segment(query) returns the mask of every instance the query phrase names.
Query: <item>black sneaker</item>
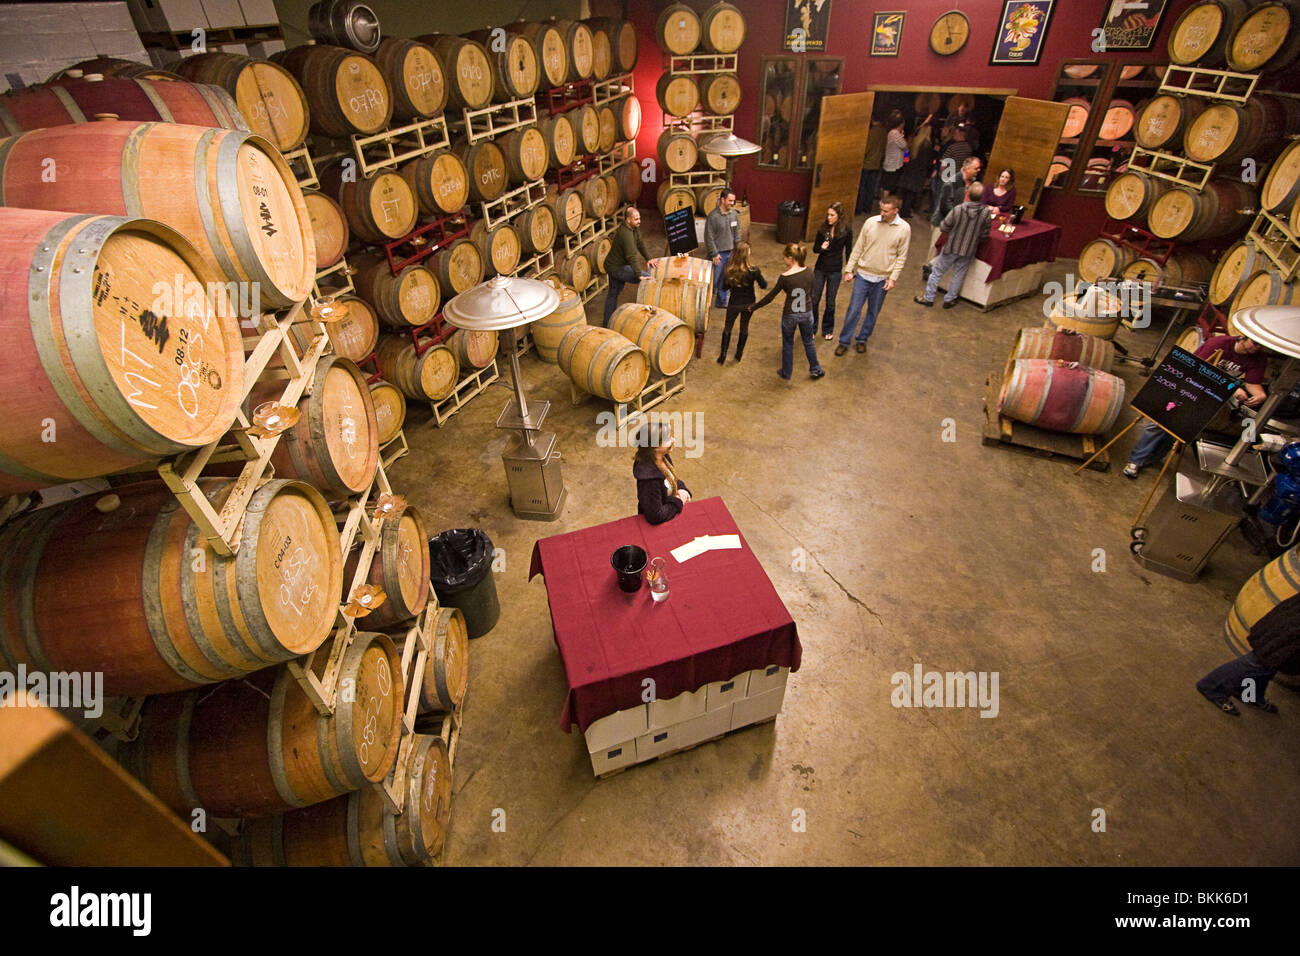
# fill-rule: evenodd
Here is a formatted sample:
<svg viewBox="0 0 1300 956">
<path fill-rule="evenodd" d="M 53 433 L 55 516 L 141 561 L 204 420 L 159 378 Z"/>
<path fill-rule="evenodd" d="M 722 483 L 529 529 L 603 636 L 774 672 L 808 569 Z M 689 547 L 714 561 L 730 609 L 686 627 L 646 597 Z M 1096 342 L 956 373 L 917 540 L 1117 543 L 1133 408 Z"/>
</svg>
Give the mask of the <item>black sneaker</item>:
<svg viewBox="0 0 1300 956">
<path fill-rule="evenodd" d="M 926 300 L 919 295 L 912 298 L 914 302 L 928 308 L 932 307 L 934 303 L 932 300 Z"/>
<path fill-rule="evenodd" d="M 943 302 L 943 309 L 950 309 L 954 307 L 958 304 L 958 300 L 954 300 L 950 301 L 946 299 Z"/>
<path fill-rule="evenodd" d="M 810 372 L 810 378 L 815 379 L 819 379 L 825 376 L 825 372 L 824 369 L 819 368 L 816 370 Z"/>
<path fill-rule="evenodd" d="M 1233 703 L 1231 699 L 1225 699 L 1221 701 L 1213 699 L 1198 688 L 1198 692 L 1223 712 L 1228 715 L 1236 717 L 1241 716 L 1241 712 Z"/>
</svg>

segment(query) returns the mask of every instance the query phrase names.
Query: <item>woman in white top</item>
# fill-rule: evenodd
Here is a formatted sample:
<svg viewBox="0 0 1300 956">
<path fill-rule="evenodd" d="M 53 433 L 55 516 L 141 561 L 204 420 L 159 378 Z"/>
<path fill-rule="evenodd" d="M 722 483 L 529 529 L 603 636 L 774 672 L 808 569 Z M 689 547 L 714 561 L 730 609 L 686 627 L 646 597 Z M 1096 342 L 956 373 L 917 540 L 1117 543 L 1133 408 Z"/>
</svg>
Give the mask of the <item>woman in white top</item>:
<svg viewBox="0 0 1300 956">
<path fill-rule="evenodd" d="M 904 117 L 900 110 L 894 109 L 889 115 L 886 121 L 888 131 L 882 167 L 882 184 L 884 192 L 892 195 L 897 194 L 898 183 L 907 155 L 908 144 L 904 131 Z"/>
</svg>

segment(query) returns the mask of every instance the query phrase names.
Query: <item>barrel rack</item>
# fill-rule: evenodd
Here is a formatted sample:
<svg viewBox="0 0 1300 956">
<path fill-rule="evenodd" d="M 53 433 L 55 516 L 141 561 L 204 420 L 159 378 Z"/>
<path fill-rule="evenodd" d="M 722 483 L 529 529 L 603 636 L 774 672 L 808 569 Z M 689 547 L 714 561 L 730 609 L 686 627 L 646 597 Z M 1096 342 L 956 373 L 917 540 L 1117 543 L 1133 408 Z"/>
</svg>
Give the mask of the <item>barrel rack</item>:
<svg viewBox="0 0 1300 956">
<path fill-rule="evenodd" d="M 1243 105 L 1255 91 L 1259 75 L 1171 64 L 1167 68 L 1157 92 L 1178 95 L 1191 95 L 1210 98 Z"/>
<path fill-rule="evenodd" d="M 1199 163 L 1175 154 L 1151 151 L 1135 146 L 1128 160 L 1128 169 L 1198 191 L 1203 190 L 1214 170 L 1214 166 Z"/>
<path fill-rule="evenodd" d="M 546 198 L 546 182 L 540 179 L 525 183 L 504 193 L 493 200 L 477 204 L 480 209 L 482 219 L 489 230 L 501 223 L 506 222 L 525 211 L 541 203 Z"/>
<path fill-rule="evenodd" d="M 629 403 L 614 403 L 615 426 L 620 428 L 634 421 L 654 407 L 684 390 L 686 377 L 686 368 L 672 375 L 666 376 L 656 375 Z M 572 406 L 576 407 L 586 403 L 593 396 L 570 381 L 570 396 Z"/>
<path fill-rule="evenodd" d="M 503 103 L 498 103 L 475 110 L 463 109 L 461 121 L 452 121 L 452 130 L 463 132 L 470 146 L 516 129 L 535 124 L 537 119 L 537 108 L 533 96 Z"/>
<path fill-rule="evenodd" d="M 500 377 L 498 361 L 495 357 L 491 363 L 483 368 L 474 370 L 461 379 L 453 391 L 444 399 L 431 403 L 435 425 L 440 428 L 453 416 L 465 407 L 470 400 L 483 392 Z"/>
<path fill-rule="evenodd" d="M 714 73 L 736 73 L 738 69 L 738 54 L 695 53 L 682 55 L 666 54 L 664 56 L 664 72 L 670 75 L 696 75 Z"/>
<path fill-rule="evenodd" d="M 1292 224 L 1289 229 L 1287 223 L 1262 208 L 1247 234 L 1247 238 L 1252 241 L 1257 250 L 1263 253 L 1278 269 L 1283 281 L 1291 282 L 1300 270 L 1300 237 L 1291 231 L 1298 224 Z"/>
</svg>

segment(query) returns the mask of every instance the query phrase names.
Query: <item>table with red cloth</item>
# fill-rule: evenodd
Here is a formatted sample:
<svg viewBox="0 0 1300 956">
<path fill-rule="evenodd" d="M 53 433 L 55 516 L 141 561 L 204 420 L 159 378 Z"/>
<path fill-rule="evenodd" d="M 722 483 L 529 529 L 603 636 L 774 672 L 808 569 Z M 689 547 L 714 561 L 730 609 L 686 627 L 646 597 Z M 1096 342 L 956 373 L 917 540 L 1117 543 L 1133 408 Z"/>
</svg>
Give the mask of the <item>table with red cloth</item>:
<svg viewBox="0 0 1300 956">
<path fill-rule="evenodd" d="M 1035 219 L 1025 218 L 1015 226 L 1015 231 L 1010 234 L 999 231 L 997 220 L 993 225 L 990 235 L 981 242 L 976 257 L 989 265 L 989 274 L 985 280 L 990 283 L 996 281 L 1006 272 L 1041 262 L 1054 261 L 1062 230 L 1059 226 Z M 941 233 L 936 241 L 936 248 L 941 251 L 947 239 L 947 233 Z"/>
<path fill-rule="evenodd" d="M 536 542 L 529 577 L 544 574 L 556 644 L 564 664 L 569 690 L 559 725 L 567 733 L 575 722 L 583 733 L 593 721 L 642 704 L 645 678 L 653 679 L 656 699 L 665 700 L 773 663 L 797 671 L 802 656 L 795 623 L 743 536 L 740 549 L 710 550 L 679 564 L 669 552 L 701 535 L 740 534 L 721 497 L 689 502 L 679 516 L 656 527 L 638 515 Z M 663 556 L 670 596 L 655 606 L 647 585 L 630 594 L 619 589 L 611 561 L 612 552 L 624 545 L 640 545 L 650 558 Z"/>
</svg>

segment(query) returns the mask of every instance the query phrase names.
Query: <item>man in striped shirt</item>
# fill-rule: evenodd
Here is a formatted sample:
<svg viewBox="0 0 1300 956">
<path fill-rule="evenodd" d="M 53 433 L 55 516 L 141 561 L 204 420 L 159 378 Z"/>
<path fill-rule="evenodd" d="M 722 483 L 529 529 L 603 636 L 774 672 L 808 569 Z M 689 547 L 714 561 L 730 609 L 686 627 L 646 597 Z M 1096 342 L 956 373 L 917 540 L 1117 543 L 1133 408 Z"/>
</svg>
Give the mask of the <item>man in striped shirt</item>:
<svg viewBox="0 0 1300 956">
<path fill-rule="evenodd" d="M 932 265 L 923 296 L 915 296 L 914 301 L 926 307 L 932 307 L 940 280 L 951 270 L 951 276 L 944 302 L 944 309 L 955 307 L 968 269 L 976 255 L 979 245 L 990 234 L 992 218 L 990 214 L 993 210 L 983 204 L 984 185 L 977 181 L 971 183 L 967 190 L 968 199 L 950 211 L 940 225 L 940 230 L 948 235 L 944 247 Z"/>
</svg>

